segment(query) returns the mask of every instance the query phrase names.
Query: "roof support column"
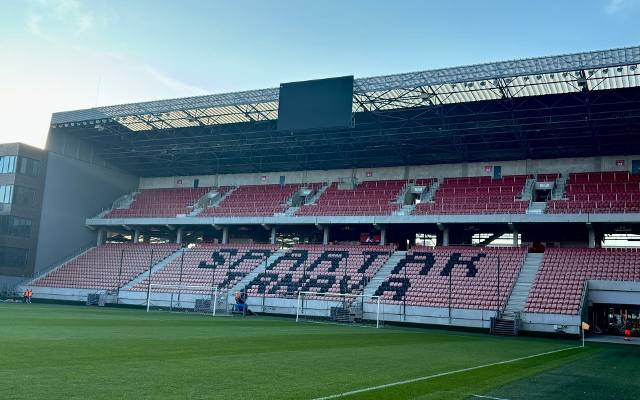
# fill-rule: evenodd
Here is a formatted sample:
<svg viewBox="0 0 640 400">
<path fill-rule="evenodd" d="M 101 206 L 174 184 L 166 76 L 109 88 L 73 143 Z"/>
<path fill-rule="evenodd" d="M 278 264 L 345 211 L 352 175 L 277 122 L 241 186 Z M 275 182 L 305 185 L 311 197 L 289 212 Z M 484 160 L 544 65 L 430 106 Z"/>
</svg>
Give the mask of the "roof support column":
<svg viewBox="0 0 640 400">
<path fill-rule="evenodd" d="M 442 233 L 442 246 L 449 246 L 449 228 L 446 226 L 440 223 L 436 224 L 441 231 Z"/>
<path fill-rule="evenodd" d="M 224 226 L 222 229 L 222 244 L 228 244 L 229 238 L 229 228 L 228 226 Z"/>
<path fill-rule="evenodd" d="M 382 245 L 382 246 L 386 244 L 386 226 L 378 224 L 374 224 L 374 228 L 380 231 L 380 240 L 379 244 Z"/>
<path fill-rule="evenodd" d="M 329 244 L 330 237 L 329 236 L 329 226 L 327 225 L 326 224 L 323 228 L 323 244 L 325 245 Z"/>
<path fill-rule="evenodd" d="M 98 229 L 96 242 L 97 246 L 99 246 L 105 243 L 106 236 L 106 232 L 104 228 L 99 228 L 101 229 Z"/>
<path fill-rule="evenodd" d="M 183 237 L 183 233 L 184 227 L 178 227 L 176 233 L 176 243 L 178 244 L 182 244 Z"/>
<path fill-rule="evenodd" d="M 513 247 L 518 247 L 519 245 L 519 231 L 517 227 L 512 223 L 508 223 L 509 227 L 513 235 L 512 244 Z"/>
<path fill-rule="evenodd" d="M 588 247 L 591 248 L 596 248 L 595 231 L 593 226 L 590 222 L 585 225 L 587 226 L 588 234 Z"/>
<path fill-rule="evenodd" d="M 139 229 L 135 229 L 134 231 L 133 242 L 135 243 L 139 243 L 140 239 L 140 231 Z"/>
<path fill-rule="evenodd" d="M 270 240 L 270 244 L 276 244 L 276 232 L 277 234 L 276 227 L 274 226 L 271 227 Z"/>
</svg>

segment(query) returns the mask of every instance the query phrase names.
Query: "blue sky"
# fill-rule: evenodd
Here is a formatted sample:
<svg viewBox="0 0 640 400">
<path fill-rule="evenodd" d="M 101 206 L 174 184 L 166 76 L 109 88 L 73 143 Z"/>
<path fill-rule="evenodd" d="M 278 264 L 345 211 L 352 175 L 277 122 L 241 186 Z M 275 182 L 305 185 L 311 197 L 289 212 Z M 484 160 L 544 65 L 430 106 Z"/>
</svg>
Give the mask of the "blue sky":
<svg viewBox="0 0 640 400">
<path fill-rule="evenodd" d="M 640 0 L 526 1 L 412 1 L 210 0 L 197 1 L 183 0 L 0 0 L 0 121 L 0 142 L 20 141 L 44 147 L 51 112 L 112 104 L 278 86 L 282 82 L 351 74 L 361 77 L 528 57 L 640 45 Z"/>
</svg>

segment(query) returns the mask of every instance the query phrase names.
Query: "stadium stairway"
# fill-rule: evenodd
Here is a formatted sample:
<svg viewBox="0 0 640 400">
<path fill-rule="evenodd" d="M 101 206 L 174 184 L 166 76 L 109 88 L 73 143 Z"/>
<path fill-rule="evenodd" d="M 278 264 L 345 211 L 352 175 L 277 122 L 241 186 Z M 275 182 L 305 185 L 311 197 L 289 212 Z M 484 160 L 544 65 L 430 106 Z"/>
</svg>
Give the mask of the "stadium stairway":
<svg viewBox="0 0 640 400">
<path fill-rule="evenodd" d="M 246 275 L 235 285 L 228 291 L 229 297 L 229 302 L 235 302 L 234 297 L 235 292 L 240 291 L 245 289 L 247 285 L 255 279 L 261 273 L 265 272 L 266 268 L 278 259 L 286 254 L 287 249 L 280 249 L 267 258 L 264 262 L 259 265 Z"/>
<path fill-rule="evenodd" d="M 317 189 L 316 193 L 314 194 L 308 199 L 304 203 L 305 205 L 314 204 L 317 202 L 317 201 L 327 189 L 331 186 L 331 182 L 324 182 L 322 186 L 321 187 Z"/>
<path fill-rule="evenodd" d="M 528 209 L 526 210 L 526 214 L 544 214 L 545 210 L 546 210 L 547 204 L 546 202 L 530 202 Z"/>
<path fill-rule="evenodd" d="M 129 193 L 123 195 L 114 201 L 111 206 L 104 209 L 94 217 L 97 218 L 104 218 L 109 214 L 115 209 L 128 209 L 135 199 L 139 192 L 135 192 Z"/>
<path fill-rule="evenodd" d="M 220 195 L 211 200 L 208 205 L 207 205 L 200 211 L 203 211 L 208 208 L 215 207 L 219 205 L 237 189 L 237 187 L 230 187 L 230 188 Z"/>
<path fill-rule="evenodd" d="M 180 257 L 185 249 L 179 249 L 164 259 L 160 261 L 151 268 L 151 274 L 152 276 L 151 281 L 153 284 L 153 274 L 159 271 L 173 261 Z M 121 290 L 131 290 L 138 284 L 142 281 L 149 276 L 149 271 L 145 271 L 121 287 Z"/>
<path fill-rule="evenodd" d="M 423 193 L 420 198 L 421 202 L 431 202 L 434 200 L 436 192 L 437 192 L 442 182 L 441 179 L 437 178 L 427 189 Z"/>
<path fill-rule="evenodd" d="M 284 215 L 288 216 L 292 216 L 298 211 L 300 207 L 296 206 L 290 206 L 286 211 L 285 209 Z"/>
<path fill-rule="evenodd" d="M 505 316 L 513 316 L 523 312 L 530 291 L 543 258 L 544 253 L 528 253 L 525 259 L 515 284 L 505 308 Z"/>
<path fill-rule="evenodd" d="M 554 188 L 552 191 L 552 199 L 555 200 L 562 200 L 564 197 L 568 178 L 566 174 L 562 174 L 556 179 L 555 183 Z"/>
<path fill-rule="evenodd" d="M 528 178 L 525 183 L 523 190 L 521 194 L 521 198 L 522 200 L 531 201 L 534 190 L 535 182 L 536 184 L 536 179 L 534 178 Z"/>
<path fill-rule="evenodd" d="M 406 183 L 405 185 L 400 191 L 397 196 L 395 201 L 394 202 L 398 204 L 404 204 L 406 196 L 412 189 L 414 185 L 413 181 Z"/>
<path fill-rule="evenodd" d="M 406 251 L 395 251 L 377 272 L 369 282 L 363 291 L 363 296 L 373 296 L 377 290 L 385 280 L 391 273 L 396 266 L 406 255 Z"/>
<path fill-rule="evenodd" d="M 415 208 L 417 206 L 414 204 L 410 204 L 408 205 L 404 205 L 399 209 L 394 212 L 394 215 L 410 215 Z"/>
<path fill-rule="evenodd" d="M 227 194 L 225 193 L 220 193 L 217 188 L 209 191 L 202 196 L 198 200 L 194 205 L 191 212 L 187 215 L 191 217 L 196 216 L 202 212 L 211 202 L 217 202 Z"/>
</svg>

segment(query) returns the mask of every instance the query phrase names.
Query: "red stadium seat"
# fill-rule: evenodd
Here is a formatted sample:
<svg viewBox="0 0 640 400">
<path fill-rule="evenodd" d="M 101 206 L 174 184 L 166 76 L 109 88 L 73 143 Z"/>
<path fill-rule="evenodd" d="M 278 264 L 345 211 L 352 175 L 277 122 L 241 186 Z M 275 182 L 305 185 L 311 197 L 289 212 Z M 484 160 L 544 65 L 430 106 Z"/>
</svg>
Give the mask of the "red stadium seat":
<svg viewBox="0 0 640 400">
<path fill-rule="evenodd" d="M 543 260 L 526 303 L 525 312 L 540 313 L 567 314 L 576 315 L 580 308 L 580 303 L 583 287 L 586 280 L 640 281 L 640 249 L 636 248 L 603 249 L 573 248 L 552 248 L 545 251 Z"/>
<path fill-rule="evenodd" d="M 296 213 L 296 215 L 333 216 L 382 215 L 391 215 L 401 207 L 401 204 L 394 202 L 398 197 L 407 184 L 407 180 L 384 180 L 380 181 L 365 181 L 360 183 L 352 190 L 340 190 L 337 183 L 332 183 L 330 187 L 322 194 L 315 204 L 302 206 Z M 427 180 L 422 179 L 422 184 L 426 184 Z"/>
<path fill-rule="evenodd" d="M 333 245 L 296 245 L 283 256 L 270 265 L 265 272 L 258 275 L 247 287 L 248 296 L 283 297 L 295 297 L 299 291 L 311 291 L 325 293 L 360 294 L 368 282 L 388 259 L 394 250 L 394 246 L 362 245 L 355 246 Z"/>
<path fill-rule="evenodd" d="M 69 288 L 94 289 L 115 289 L 125 284 L 149 269 L 153 265 L 164 259 L 179 249 L 179 245 L 175 244 L 106 244 L 90 250 L 33 282 L 34 286 Z"/>
<path fill-rule="evenodd" d="M 244 185 L 238 187 L 218 205 L 214 207 L 209 207 L 199 214 L 199 216 L 269 216 L 286 211 L 288 207 L 287 200 L 302 187 L 307 187 L 315 190 L 323 185 L 319 183 L 312 183 L 310 184 L 291 184 L 279 185 L 275 184 L 261 185 Z"/>
<path fill-rule="evenodd" d="M 638 212 L 640 203 L 640 177 L 632 175 L 628 172 L 619 172 L 601 172 L 573 173 L 569 175 L 565 192 L 565 199 L 559 200 L 553 200 L 548 203 L 546 212 L 551 214 L 568 213 L 617 213 Z"/>
<path fill-rule="evenodd" d="M 203 196 L 213 188 L 202 187 L 204 188 L 175 188 L 153 189 L 142 189 L 128 208 L 121 209 L 117 208 L 114 209 L 104 217 L 108 218 L 157 217 L 175 217 L 180 214 L 187 214 L 191 211 L 191 207 Z M 225 187 L 218 188 L 217 191 L 224 192 L 229 189 Z"/>
<path fill-rule="evenodd" d="M 489 177 L 479 177 L 445 178 L 439 187 L 433 201 L 418 204 L 412 213 L 416 215 L 437 214 L 524 214 L 530 204 L 526 201 L 519 200 L 525 184 L 527 177 L 523 175 L 514 176 L 505 176 L 500 179 L 493 179 Z"/>
<path fill-rule="evenodd" d="M 498 307 L 503 308 L 523 262 L 527 250 L 520 248 L 434 247 L 415 248 L 407 253 L 377 290 L 376 295 L 381 295 L 383 303 L 431 307 L 449 307 L 449 276 L 451 273 L 451 304 L 453 308 L 494 310 Z M 500 295 L 498 299 L 498 256 L 500 260 Z"/>
</svg>

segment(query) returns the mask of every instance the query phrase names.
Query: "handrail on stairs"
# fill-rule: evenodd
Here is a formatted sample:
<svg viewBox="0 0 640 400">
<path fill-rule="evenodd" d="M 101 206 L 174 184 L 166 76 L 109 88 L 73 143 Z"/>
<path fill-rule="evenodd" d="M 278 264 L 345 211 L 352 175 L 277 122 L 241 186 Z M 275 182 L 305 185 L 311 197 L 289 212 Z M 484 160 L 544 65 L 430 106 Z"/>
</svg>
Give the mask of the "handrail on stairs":
<svg viewBox="0 0 640 400">
<path fill-rule="evenodd" d="M 588 301 L 588 296 L 587 298 L 588 290 L 588 280 L 585 280 L 583 286 L 581 295 L 580 308 L 578 311 L 578 315 L 584 320 L 585 314 L 584 316 L 586 302 Z"/>
</svg>

